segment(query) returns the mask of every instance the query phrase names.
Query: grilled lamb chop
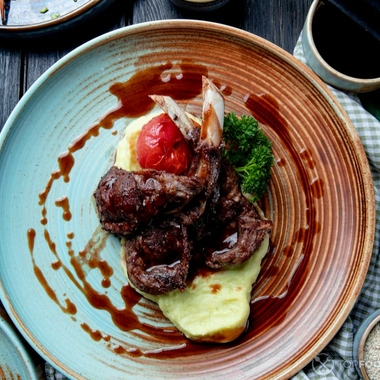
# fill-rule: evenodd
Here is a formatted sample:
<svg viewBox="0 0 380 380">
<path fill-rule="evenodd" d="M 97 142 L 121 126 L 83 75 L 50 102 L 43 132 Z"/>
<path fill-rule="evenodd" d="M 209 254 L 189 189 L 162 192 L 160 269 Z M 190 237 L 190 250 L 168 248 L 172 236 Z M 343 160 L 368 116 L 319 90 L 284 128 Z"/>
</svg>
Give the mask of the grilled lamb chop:
<svg viewBox="0 0 380 380">
<path fill-rule="evenodd" d="M 193 176 L 179 176 L 161 171 L 149 170 L 142 170 L 138 172 L 130 172 L 113 166 L 102 178 L 94 194 L 100 220 L 103 229 L 113 234 L 121 236 L 126 236 L 134 232 L 143 225 L 148 222 L 155 216 L 160 213 L 168 213 L 180 210 L 196 195 L 200 193 L 204 188 L 201 180 Z"/>
<path fill-rule="evenodd" d="M 192 239 L 196 242 L 194 250 L 200 251 L 207 266 L 214 269 L 236 265 L 248 260 L 252 255 L 260 246 L 264 238 L 272 230 L 272 222 L 268 220 L 261 218 L 255 206 L 250 202 L 246 198 L 241 191 L 236 172 L 230 163 L 224 159 L 222 163 L 219 179 L 219 197 L 215 202 L 209 201 L 206 212 L 197 221 L 189 232 Z"/>
<path fill-rule="evenodd" d="M 171 98 L 155 95 L 151 96 L 178 125 L 194 151 L 192 164 L 187 175 L 176 175 L 158 171 L 145 169 L 140 171 L 130 172 L 114 167 L 102 178 L 94 194 L 102 227 L 113 234 L 128 237 L 123 244 L 124 258 L 129 279 L 134 286 L 143 292 L 158 295 L 177 289 L 184 290 L 193 256 L 211 268 L 219 268 L 240 264 L 251 257 L 272 227 L 272 222 L 261 218 L 256 209 L 242 194 L 234 168 L 226 160 L 222 159 L 222 129 L 224 114 L 224 102 L 222 96 L 213 84 L 205 78 L 203 93 L 204 98 L 202 124 L 200 130 L 190 121 L 185 113 Z M 227 240 L 233 235 L 233 239 Z"/>
<path fill-rule="evenodd" d="M 220 171 L 222 126 L 224 115 L 224 99 L 211 81 L 205 80 L 203 89 L 204 99 L 202 124 L 199 139 L 195 142 L 194 159 L 188 174 L 184 178 L 200 181 L 204 189 L 197 194 L 179 211 L 166 216 L 163 223 L 161 219 L 161 215 L 157 215 L 138 235 L 127 241 L 124 248 L 127 272 L 130 281 L 140 290 L 151 294 L 161 294 L 176 289 L 184 289 L 188 273 L 191 256 L 190 248 L 192 243 L 188 236 L 188 231 L 204 213 L 210 198 L 218 198 L 218 180 Z M 167 97 L 151 96 L 165 108 L 170 107 L 169 116 L 183 124 L 180 128 L 185 135 L 194 138 L 197 134 L 191 133 L 190 126 L 194 126 L 187 118 L 186 114 L 178 107 L 172 107 L 173 103 L 172 99 Z M 223 107 L 220 107 L 219 102 L 223 102 Z M 220 116 L 215 113 L 223 111 Z M 215 110 L 214 104 L 218 105 Z"/>
<path fill-rule="evenodd" d="M 162 294 L 177 289 L 184 290 L 188 272 L 191 255 L 189 241 L 186 228 L 174 220 L 167 220 L 162 221 L 157 219 L 153 223 L 144 229 L 138 234 L 128 239 L 123 247 L 129 279 L 137 288 L 146 293 L 157 295 Z"/>
</svg>

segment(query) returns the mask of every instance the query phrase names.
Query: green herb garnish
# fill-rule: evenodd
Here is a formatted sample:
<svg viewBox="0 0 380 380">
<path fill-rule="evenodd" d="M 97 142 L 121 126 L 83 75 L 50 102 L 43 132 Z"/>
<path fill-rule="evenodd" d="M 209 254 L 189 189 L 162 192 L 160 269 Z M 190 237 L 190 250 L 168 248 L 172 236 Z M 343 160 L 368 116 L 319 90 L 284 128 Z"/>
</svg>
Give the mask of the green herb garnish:
<svg viewBox="0 0 380 380">
<path fill-rule="evenodd" d="M 223 132 L 223 138 L 226 144 L 226 148 L 224 151 L 224 155 L 234 167 L 238 175 L 243 193 L 249 194 L 250 201 L 254 202 L 259 200 L 266 191 L 271 175 L 271 170 L 274 160 L 272 152 L 272 143 L 261 129 L 257 120 L 251 116 L 243 115 L 239 118 L 235 113 L 230 113 L 225 116 Z"/>
</svg>

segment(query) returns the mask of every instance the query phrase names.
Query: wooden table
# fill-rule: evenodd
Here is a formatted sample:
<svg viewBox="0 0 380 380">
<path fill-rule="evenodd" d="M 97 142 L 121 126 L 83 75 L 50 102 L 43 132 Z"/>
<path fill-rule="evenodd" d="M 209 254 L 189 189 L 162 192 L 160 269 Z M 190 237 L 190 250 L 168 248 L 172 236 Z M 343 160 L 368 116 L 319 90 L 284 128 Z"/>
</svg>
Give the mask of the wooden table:
<svg viewBox="0 0 380 380">
<path fill-rule="evenodd" d="M 36 39 L 12 39 L 0 38 L 0 130 L 18 101 L 35 80 L 60 58 L 76 47 L 90 39 L 111 30 L 133 24 L 162 19 L 185 18 L 200 19 L 217 22 L 240 28 L 260 36 L 274 43 L 287 51 L 292 52 L 302 27 L 312 0 L 231 0 L 229 4 L 217 11 L 198 13 L 185 11 L 175 6 L 168 0 L 118 0 L 101 15 L 71 30 L 63 33 Z"/>
<path fill-rule="evenodd" d="M 229 4 L 221 9 L 211 12 L 195 13 L 179 9 L 168 0 L 116 0 L 114 4 L 100 15 L 71 30 L 67 30 L 63 33 L 48 35 L 37 39 L 28 38 L 19 39 L 0 38 L 0 131 L 21 97 L 36 80 L 43 73 L 59 59 L 76 47 L 92 38 L 111 30 L 133 24 L 156 20 L 181 18 L 186 19 L 199 19 L 227 24 L 248 31 L 266 39 L 292 53 L 297 40 L 302 29 L 307 12 L 313 0 L 231 0 Z"/>
</svg>

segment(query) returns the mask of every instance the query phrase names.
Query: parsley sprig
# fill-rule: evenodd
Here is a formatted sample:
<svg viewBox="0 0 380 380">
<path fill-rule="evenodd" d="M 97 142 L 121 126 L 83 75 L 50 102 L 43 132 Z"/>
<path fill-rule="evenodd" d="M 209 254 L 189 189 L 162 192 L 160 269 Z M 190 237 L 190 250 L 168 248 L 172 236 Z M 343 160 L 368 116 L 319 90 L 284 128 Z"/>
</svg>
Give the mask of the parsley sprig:
<svg viewBox="0 0 380 380">
<path fill-rule="evenodd" d="M 239 118 L 235 113 L 228 113 L 224 118 L 223 138 L 226 144 L 226 148 L 224 151 L 224 155 L 229 161 L 235 169 L 238 175 L 243 193 L 249 194 L 250 200 L 253 202 L 257 201 L 262 197 L 266 190 L 271 176 L 271 170 L 274 160 L 272 152 L 272 143 L 262 130 L 257 120 L 251 116 L 243 115 Z"/>
</svg>

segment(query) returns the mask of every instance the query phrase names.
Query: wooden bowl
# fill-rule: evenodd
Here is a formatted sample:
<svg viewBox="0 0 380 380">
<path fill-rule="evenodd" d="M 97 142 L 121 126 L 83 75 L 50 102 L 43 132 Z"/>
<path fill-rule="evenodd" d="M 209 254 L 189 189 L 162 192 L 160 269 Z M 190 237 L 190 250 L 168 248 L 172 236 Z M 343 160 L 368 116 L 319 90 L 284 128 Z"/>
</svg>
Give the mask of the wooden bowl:
<svg viewBox="0 0 380 380">
<path fill-rule="evenodd" d="M 87 43 L 65 56 L 43 75 L 24 96 L 10 117 L 1 134 L 0 167 L 0 294 L 9 314 L 34 348 L 66 375 L 79 379 L 133 379 L 233 378 L 246 379 L 288 379 L 314 358 L 334 336 L 349 314 L 360 292 L 371 257 L 374 235 L 375 209 L 371 174 L 360 139 L 345 112 L 325 85 L 313 72 L 284 50 L 257 36 L 228 26 L 193 20 L 167 20 L 140 24 L 113 31 Z M 153 108 L 147 94 L 156 93 L 170 95 L 196 115 L 201 115 L 201 75 L 207 75 L 224 93 L 227 111 L 256 116 L 273 143 L 275 163 L 269 188 L 260 205 L 274 224 L 270 250 L 264 260 L 260 276 L 252 291 L 252 310 L 247 331 L 237 340 L 227 345 L 202 345 L 189 342 L 164 318 L 155 305 L 137 297 L 128 287 L 120 265 L 118 240 L 101 234 L 91 195 L 101 177 L 112 163 L 114 152 L 128 122 Z"/>
</svg>

